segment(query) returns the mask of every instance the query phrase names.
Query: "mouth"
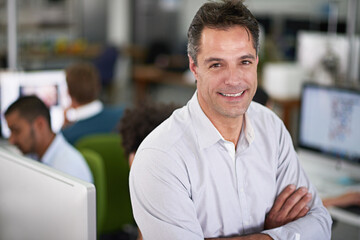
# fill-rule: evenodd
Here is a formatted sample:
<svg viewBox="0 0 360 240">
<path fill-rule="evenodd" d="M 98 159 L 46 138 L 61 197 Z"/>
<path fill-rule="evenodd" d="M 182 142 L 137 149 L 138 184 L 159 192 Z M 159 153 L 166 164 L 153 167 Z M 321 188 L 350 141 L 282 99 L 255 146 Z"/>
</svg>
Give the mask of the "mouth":
<svg viewBox="0 0 360 240">
<path fill-rule="evenodd" d="M 245 91 L 242 91 L 238 93 L 222 93 L 220 92 L 219 94 L 226 97 L 237 97 L 241 96 L 244 92 Z"/>
</svg>

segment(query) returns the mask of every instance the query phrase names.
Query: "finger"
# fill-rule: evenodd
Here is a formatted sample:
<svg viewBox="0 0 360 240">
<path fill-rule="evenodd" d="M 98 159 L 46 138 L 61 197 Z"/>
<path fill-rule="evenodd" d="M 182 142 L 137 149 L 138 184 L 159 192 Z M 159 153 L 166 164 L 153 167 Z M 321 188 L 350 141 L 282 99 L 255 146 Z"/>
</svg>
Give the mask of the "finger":
<svg viewBox="0 0 360 240">
<path fill-rule="evenodd" d="M 307 208 L 307 204 L 311 201 L 312 197 L 312 195 L 311 193 L 307 193 L 304 197 L 300 199 L 290 211 L 289 213 L 289 217 L 292 218 L 298 218 L 296 217 L 300 214 L 301 215 L 304 209 Z"/>
<path fill-rule="evenodd" d="M 279 212 L 282 207 L 288 198 L 293 194 L 296 189 L 295 185 L 291 184 L 290 184 L 282 191 L 276 199 L 272 208 L 270 211 L 271 212 Z"/>
<path fill-rule="evenodd" d="M 289 213 L 298 202 L 306 195 L 308 190 L 307 189 L 306 187 L 300 187 L 292 194 L 286 200 L 281 209 L 281 210 L 283 214 L 288 215 Z"/>
<path fill-rule="evenodd" d="M 309 212 L 310 208 L 306 206 L 299 212 L 299 213 L 295 218 L 294 220 L 296 220 L 303 217 Z"/>
</svg>

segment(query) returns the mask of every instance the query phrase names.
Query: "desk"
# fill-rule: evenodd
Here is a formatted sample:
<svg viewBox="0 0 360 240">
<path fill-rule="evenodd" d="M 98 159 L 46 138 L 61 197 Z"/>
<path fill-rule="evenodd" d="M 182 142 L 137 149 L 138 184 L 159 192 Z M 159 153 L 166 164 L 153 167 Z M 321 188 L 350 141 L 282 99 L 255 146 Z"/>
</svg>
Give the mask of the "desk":
<svg viewBox="0 0 360 240">
<path fill-rule="evenodd" d="M 167 71 L 151 65 L 137 65 L 139 66 L 134 66 L 133 71 L 133 79 L 135 83 L 136 93 L 136 103 L 138 104 L 143 102 L 146 98 L 149 85 L 154 84 L 168 84 L 186 87 L 196 88 L 195 81 L 191 82 L 187 80 L 183 73 Z"/>
<path fill-rule="evenodd" d="M 360 166 L 356 166 L 344 163 L 342 165 L 334 159 L 329 159 L 330 157 L 322 156 L 324 155 L 314 153 L 304 150 L 298 150 L 299 159 L 301 164 L 311 181 L 316 187 L 321 198 L 323 198 L 338 195 L 347 191 L 352 190 L 360 191 L 360 185 L 358 182 L 355 184 L 343 184 L 339 182 L 339 179 L 351 176 L 357 180 L 360 180 Z M 333 218 L 341 222 L 354 226 L 358 228 L 358 235 L 360 240 L 360 216 L 336 207 L 332 207 L 328 209 Z"/>
</svg>

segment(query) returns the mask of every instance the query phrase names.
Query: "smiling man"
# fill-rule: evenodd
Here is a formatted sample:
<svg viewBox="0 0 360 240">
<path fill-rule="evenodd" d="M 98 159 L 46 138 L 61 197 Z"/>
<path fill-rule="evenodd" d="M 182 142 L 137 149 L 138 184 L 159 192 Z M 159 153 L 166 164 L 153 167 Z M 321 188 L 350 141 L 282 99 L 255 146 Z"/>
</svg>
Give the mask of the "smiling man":
<svg viewBox="0 0 360 240">
<path fill-rule="evenodd" d="M 257 75 L 259 30 L 257 21 L 240 0 L 224 0 L 222 1 L 205 3 L 195 15 L 188 32 L 188 44 L 189 66 L 197 81 L 197 91 L 187 105 L 176 111 L 144 140 L 137 151 L 130 175 L 130 191 L 135 219 L 145 239 L 229 239 L 330 239 L 331 231 L 331 219 L 321 200 L 300 165 L 289 134 L 281 120 L 270 110 L 252 101 L 257 87 Z"/>
</svg>

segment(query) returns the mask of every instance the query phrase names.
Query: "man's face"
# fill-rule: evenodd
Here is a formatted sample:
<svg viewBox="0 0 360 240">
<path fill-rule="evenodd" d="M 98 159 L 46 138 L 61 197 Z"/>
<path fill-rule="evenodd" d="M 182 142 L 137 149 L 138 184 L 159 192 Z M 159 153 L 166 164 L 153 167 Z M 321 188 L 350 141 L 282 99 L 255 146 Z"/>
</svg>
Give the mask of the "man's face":
<svg viewBox="0 0 360 240">
<path fill-rule="evenodd" d="M 25 119 L 21 117 L 18 111 L 15 111 L 5 116 L 8 125 L 11 132 L 11 134 L 9 140 L 10 143 L 15 145 L 20 149 L 23 154 L 34 153 L 35 151 L 35 144 L 36 140 L 35 135 L 33 124 L 29 122 Z"/>
<path fill-rule="evenodd" d="M 223 30 L 204 28 L 201 37 L 200 46 L 200 50 L 197 57 L 198 65 L 196 66 L 190 56 L 190 69 L 196 77 L 197 81 L 198 98 L 200 105 L 207 116 L 213 121 L 225 119 L 242 117 L 246 111 L 255 93 L 257 86 L 257 70 L 258 58 L 252 42 L 252 36 L 242 27 L 232 27 L 227 30 Z"/>
</svg>

